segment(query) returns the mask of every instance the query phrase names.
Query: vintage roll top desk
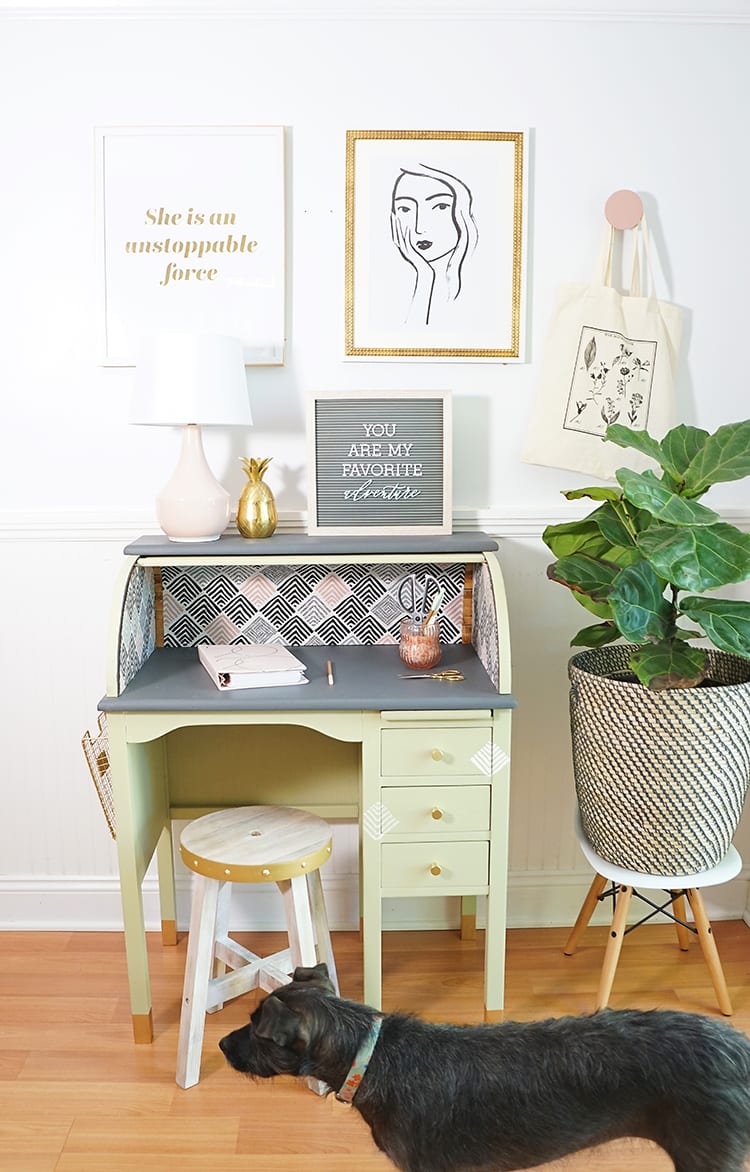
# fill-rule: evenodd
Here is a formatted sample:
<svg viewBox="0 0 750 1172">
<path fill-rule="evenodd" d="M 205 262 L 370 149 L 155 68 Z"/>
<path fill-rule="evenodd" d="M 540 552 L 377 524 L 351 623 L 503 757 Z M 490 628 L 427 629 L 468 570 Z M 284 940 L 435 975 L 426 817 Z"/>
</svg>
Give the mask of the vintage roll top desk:
<svg viewBox="0 0 750 1172">
<path fill-rule="evenodd" d="M 365 1001 L 381 1004 L 381 899 L 421 895 L 487 896 L 484 1010 L 489 1020 L 503 1008 L 511 712 L 509 635 L 506 600 L 495 540 L 480 532 L 426 537 L 317 537 L 278 533 L 262 541 L 227 535 L 212 543 L 176 544 L 161 536 L 141 537 L 128 546 L 114 601 L 107 664 L 107 692 L 98 707 L 107 713 L 127 962 L 135 1040 L 149 1042 L 153 1035 L 141 884 L 156 851 L 164 943 L 177 942 L 171 821 L 238 804 L 269 803 L 302 806 L 328 818 L 360 821 L 360 879 Z M 466 676 L 460 683 L 407 679 L 398 654 L 399 582 L 410 572 L 434 574 L 446 591 L 441 617 L 442 658 L 439 668 L 456 667 Z M 220 692 L 198 661 L 197 644 L 235 641 L 288 644 L 307 665 L 308 685 Z M 326 660 L 333 661 L 335 684 L 327 684 Z"/>
</svg>

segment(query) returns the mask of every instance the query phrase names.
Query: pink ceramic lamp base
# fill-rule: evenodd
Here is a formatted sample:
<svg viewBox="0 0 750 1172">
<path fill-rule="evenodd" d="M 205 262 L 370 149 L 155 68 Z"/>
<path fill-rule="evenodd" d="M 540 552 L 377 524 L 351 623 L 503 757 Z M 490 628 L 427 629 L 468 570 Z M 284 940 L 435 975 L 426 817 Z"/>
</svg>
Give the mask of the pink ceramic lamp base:
<svg viewBox="0 0 750 1172">
<path fill-rule="evenodd" d="M 196 424 L 187 424 L 184 429 L 180 455 L 175 472 L 156 498 L 156 509 L 159 525 L 171 541 L 187 543 L 217 540 L 226 529 L 230 519 L 230 495 L 216 479 L 207 463 L 203 447 L 200 426 Z"/>
</svg>

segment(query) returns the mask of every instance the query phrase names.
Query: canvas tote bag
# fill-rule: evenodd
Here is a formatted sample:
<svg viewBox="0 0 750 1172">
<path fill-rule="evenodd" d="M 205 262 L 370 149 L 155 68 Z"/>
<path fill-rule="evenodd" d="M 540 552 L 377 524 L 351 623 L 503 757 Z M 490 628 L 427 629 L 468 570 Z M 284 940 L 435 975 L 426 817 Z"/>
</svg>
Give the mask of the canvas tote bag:
<svg viewBox="0 0 750 1172">
<path fill-rule="evenodd" d="M 632 232 L 633 262 L 630 291 L 621 294 L 612 284 L 612 258 L 615 228 L 608 229 L 593 283 L 568 283 L 559 289 L 543 356 L 541 381 L 522 461 L 585 473 L 612 481 L 617 468 L 626 465 L 638 472 L 654 466 L 652 461 L 631 449 L 627 451 L 602 439 L 608 424 L 617 422 L 638 430 L 646 429 L 659 440 L 675 422 L 674 379 L 682 331 L 682 310 L 655 297 L 649 254 L 646 216 Z M 649 293 L 641 296 L 639 246 L 642 240 Z"/>
</svg>

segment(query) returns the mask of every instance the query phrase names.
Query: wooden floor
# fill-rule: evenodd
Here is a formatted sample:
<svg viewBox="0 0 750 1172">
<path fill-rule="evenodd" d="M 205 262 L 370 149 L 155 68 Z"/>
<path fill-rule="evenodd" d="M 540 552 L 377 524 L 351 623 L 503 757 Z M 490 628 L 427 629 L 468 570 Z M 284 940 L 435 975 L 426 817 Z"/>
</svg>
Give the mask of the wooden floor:
<svg viewBox="0 0 750 1172">
<path fill-rule="evenodd" d="M 387 1172 L 393 1165 L 374 1148 L 367 1128 L 352 1109 L 316 1096 L 290 1078 L 252 1083 L 227 1067 L 216 1043 L 223 1033 L 245 1022 L 258 994 L 238 999 L 208 1018 L 201 1083 L 185 1092 L 175 1085 L 174 1072 L 186 937 L 174 948 L 162 948 L 158 935 L 149 937 L 156 1038 L 151 1046 L 132 1044 L 122 939 L 119 934 L 59 933 L 0 933 L 0 1169 L 4 1172 L 207 1172 L 345 1172 Z M 477 1022 L 481 1020 L 482 942 L 461 942 L 453 932 L 398 933 L 384 937 L 385 1008 L 417 1012 L 435 1021 Z M 561 955 L 567 929 L 516 930 L 509 933 L 507 1015 L 522 1020 L 591 1010 L 606 928 L 591 928 L 574 958 Z M 641 927 L 625 941 L 612 1003 L 616 1007 L 668 1007 L 719 1014 L 697 943 L 685 954 L 678 951 L 668 924 Z M 715 933 L 735 1009 L 734 1024 L 750 1034 L 750 930 L 741 922 L 717 922 Z M 656 1147 L 628 1140 L 545 1167 L 564 1172 L 669 1172 L 672 1163 Z M 356 933 L 335 933 L 334 942 L 343 996 L 358 1000 L 362 995 L 360 945 Z M 252 937 L 260 952 L 272 951 L 280 936 Z"/>
</svg>

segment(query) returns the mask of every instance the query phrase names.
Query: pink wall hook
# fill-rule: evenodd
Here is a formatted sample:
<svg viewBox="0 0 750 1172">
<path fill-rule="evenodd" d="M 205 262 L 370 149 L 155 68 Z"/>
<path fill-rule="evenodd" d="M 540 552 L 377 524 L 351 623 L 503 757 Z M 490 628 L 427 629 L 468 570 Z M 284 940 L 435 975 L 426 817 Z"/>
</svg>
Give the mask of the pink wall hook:
<svg viewBox="0 0 750 1172">
<path fill-rule="evenodd" d="M 644 214 L 643 204 L 639 195 L 633 191 L 625 189 L 614 192 L 605 202 L 605 217 L 614 229 L 626 229 L 635 228 L 640 222 Z"/>
</svg>

